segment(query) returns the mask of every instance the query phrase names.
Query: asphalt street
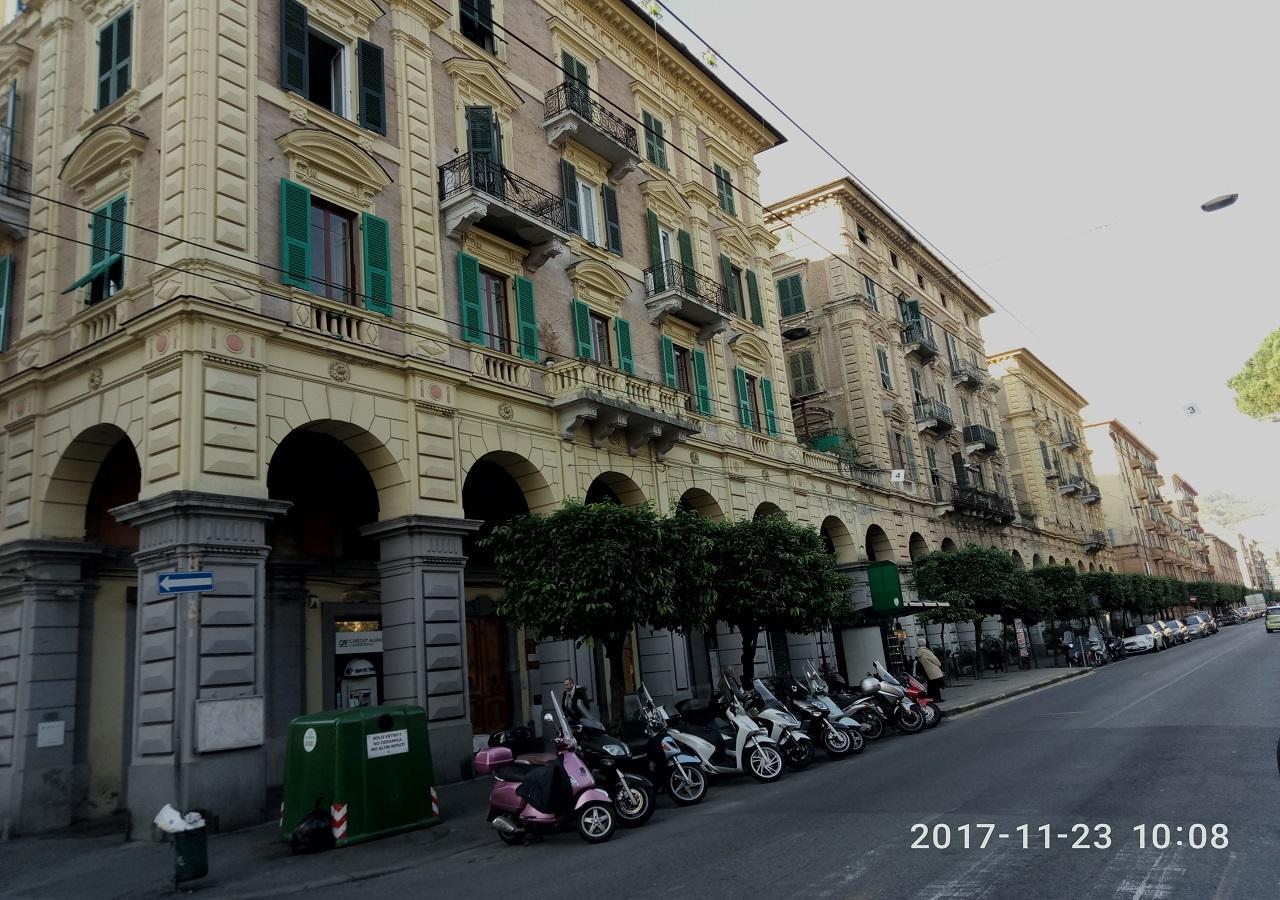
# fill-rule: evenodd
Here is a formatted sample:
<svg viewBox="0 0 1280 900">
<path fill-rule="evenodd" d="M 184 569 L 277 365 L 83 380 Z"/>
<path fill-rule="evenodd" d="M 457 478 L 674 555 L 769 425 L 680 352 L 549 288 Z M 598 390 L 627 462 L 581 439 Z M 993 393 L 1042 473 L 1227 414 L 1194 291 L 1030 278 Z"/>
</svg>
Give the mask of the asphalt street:
<svg viewBox="0 0 1280 900">
<path fill-rule="evenodd" d="M 1109 665 L 1090 675 L 947 720 L 937 729 L 914 736 L 890 736 L 851 760 L 819 762 L 770 786 L 747 781 L 717 782 L 702 806 L 680 810 L 664 797 L 653 820 L 642 829 L 623 831 L 605 845 L 589 846 L 571 832 L 515 848 L 498 841 L 388 876 L 325 892 L 327 896 L 549 897 L 554 896 L 646 897 L 967 898 L 1143 898 L 1280 898 L 1280 777 L 1276 768 L 1280 729 L 1280 635 L 1267 635 L 1258 620 L 1166 652 Z"/>
</svg>

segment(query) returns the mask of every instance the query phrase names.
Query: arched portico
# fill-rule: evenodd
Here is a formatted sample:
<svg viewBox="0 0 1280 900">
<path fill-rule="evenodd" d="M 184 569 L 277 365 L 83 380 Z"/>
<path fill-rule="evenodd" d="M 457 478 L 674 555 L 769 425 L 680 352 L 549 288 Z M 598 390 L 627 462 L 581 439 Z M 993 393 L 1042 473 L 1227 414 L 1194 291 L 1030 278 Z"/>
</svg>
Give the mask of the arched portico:
<svg viewBox="0 0 1280 900">
<path fill-rule="evenodd" d="M 880 525 L 872 524 L 867 529 L 864 546 L 866 557 L 869 561 L 875 561 L 894 560 L 894 555 L 892 545 L 884 529 Z"/>
</svg>

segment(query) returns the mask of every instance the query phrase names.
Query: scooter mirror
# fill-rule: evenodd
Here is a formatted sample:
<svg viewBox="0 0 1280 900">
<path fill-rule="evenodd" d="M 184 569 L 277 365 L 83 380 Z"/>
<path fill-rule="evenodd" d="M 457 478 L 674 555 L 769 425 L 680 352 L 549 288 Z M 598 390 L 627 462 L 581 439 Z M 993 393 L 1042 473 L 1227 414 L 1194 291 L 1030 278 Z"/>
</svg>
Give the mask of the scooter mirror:
<svg viewBox="0 0 1280 900">
<path fill-rule="evenodd" d="M 546 713 L 543 717 L 544 722 L 548 724 L 555 725 L 555 720 L 551 713 Z"/>
</svg>

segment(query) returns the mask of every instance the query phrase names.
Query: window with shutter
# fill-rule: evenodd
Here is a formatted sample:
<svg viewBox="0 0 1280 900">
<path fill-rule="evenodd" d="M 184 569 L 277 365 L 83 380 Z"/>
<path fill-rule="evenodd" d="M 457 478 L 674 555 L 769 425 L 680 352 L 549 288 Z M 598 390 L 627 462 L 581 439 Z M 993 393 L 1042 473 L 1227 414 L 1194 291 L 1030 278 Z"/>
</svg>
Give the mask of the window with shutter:
<svg viewBox="0 0 1280 900">
<path fill-rule="evenodd" d="M 482 345 L 486 343 L 481 290 L 481 279 L 478 260 L 469 254 L 458 252 L 457 257 L 462 339 L 470 343 Z"/>
<path fill-rule="evenodd" d="M 132 33 L 132 8 L 117 16 L 100 30 L 98 41 L 98 110 L 105 109 L 129 91 L 131 80 Z"/>
<path fill-rule="evenodd" d="M 539 355 L 539 338 L 534 287 L 531 281 L 521 276 L 515 276 L 514 281 L 516 304 L 517 333 L 519 344 L 518 353 L 523 358 L 536 361 Z"/>
<path fill-rule="evenodd" d="M 384 54 L 382 48 L 361 39 L 357 45 L 360 86 L 359 116 L 361 126 L 382 135 L 386 134 L 385 88 L 384 77 Z"/>
<path fill-rule="evenodd" d="M 812 352 L 808 350 L 800 350 L 788 356 L 788 369 L 791 380 L 792 396 L 804 396 L 815 393 L 818 389 Z"/>
<path fill-rule="evenodd" d="M 767 378 L 761 378 L 759 382 L 762 397 L 765 427 L 768 434 L 774 436 L 778 434 L 778 427 L 773 390 L 773 385 L 771 380 Z"/>
<path fill-rule="evenodd" d="M 606 234 L 607 249 L 611 252 L 619 255 L 623 254 L 622 241 L 622 232 L 620 224 L 616 189 L 609 185 L 602 185 L 601 191 L 602 195 Z"/>
<path fill-rule="evenodd" d="M 710 383 L 709 370 L 706 353 L 696 348 L 692 353 L 692 358 L 697 399 L 698 411 L 704 415 L 711 415 L 713 410 L 710 391 Z"/>
<path fill-rule="evenodd" d="M 658 218 L 653 211 L 648 210 L 646 216 L 649 246 L 650 268 L 649 287 L 652 293 L 659 293 L 668 289 L 667 267 L 663 265 L 666 259 L 662 238 L 662 229 Z"/>
<path fill-rule="evenodd" d="M 873 278 L 869 275 L 864 275 L 864 289 L 868 304 L 874 310 L 878 312 L 878 303 L 876 293 L 876 284 Z"/>
<path fill-rule="evenodd" d="M 692 243 L 689 233 L 681 229 L 676 232 L 681 264 L 683 268 L 684 289 L 691 293 L 698 294 L 698 287 L 696 279 Z"/>
<path fill-rule="evenodd" d="M 13 255 L 6 255 L 0 258 L 0 352 L 6 351 L 8 344 L 8 325 L 13 276 Z"/>
<path fill-rule="evenodd" d="M 719 207 L 731 215 L 736 215 L 735 200 L 731 173 L 725 168 L 717 163 L 713 166 Z"/>
<path fill-rule="evenodd" d="M 472 185 L 477 189 L 500 199 L 505 197 L 506 186 L 502 166 L 502 145 L 499 124 L 493 109 L 487 106 L 472 106 L 465 109 L 467 133 L 467 144 L 471 170 L 470 175 Z"/>
<path fill-rule="evenodd" d="M 562 52 L 562 68 L 565 76 L 566 106 L 588 121 L 592 120 L 592 112 L 589 85 L 589 73 L 586 65 L 567 52 Z"/>
<path fill-rule="evenodd" d="M 587 360 L 594 360 L 593 351 L 591 311 L 587 304 L 575 298 L 572 302 L 572 310 L 574 326 L 576 349 L 578 357 Z"/>
<path fill-rule="evenodd" d="M 745 278 L 749 303 L 750 319 L 754 325 L 764 325 L 758 282 L 755 272 L 751 270 L 745 270 Z"/>
<path fill-rule="evenodd" d="M 62 292 L 67 293 L 85 287 L 89 288 L 85 303 L 92 305 L 112 296 L 124 287 L 124 259 L 127 195 L 121 195 L 93 212 L 90 221 L 90 250 L 88 271 Z"/>
<path fill-rule="evenodd" d="M 882 348 L 877 348 L 876 352 L 879 365 L 880 377 L 883 389 L 892 390 L 893 386 L 887 352 Z"/>
<path fill-rule="evenodd" d="M 393 315 L 390 226 L 386 220 L 365 212 L 362 216 L 362 224 L 365 276 L 365 309 L 389 316 Z"/>
<path fill-rule="evenodd" d="M 301 95 L 309 101 L 340 116 L 349 116 L 349 88 L 347 55 L 351 49 L 343 40 L 324 33 L 311 25 L 307 9 L 295 0 L 282 0 L 280 24 L 281 63 L 280 80 L 284 89 Z M 362 85 L 360 104 L 362 126 L 366 100 L 362 93 L 366 79 L 364 65 L 372 66 L 373 60 L 361 58 L 357 61 Z M 378 68 L 381 68 L 381 49 L 369 44 L 376 51 Z M 371 89 L 378 86 L 370 84 Z"/>
<path fill-rule="evenodd" d="M 782 317 L 799 314 L 805 311 L 805 304 L 801 277 L 798 273 L 779 279 L 777 283 L 780 311 Z"/>
<path fill-rule="evenodd" d="M 737 391 L 740 424 L 748 429 L 754 427 L 752 417 L 752 398 L 750 394 L 750 387 L 747 374 L 742 368 L 736 367 L 734 371 Z"/>
<path fill-rule="evenodd" d="M 730 311 L 736 314 L 741 314 L 741 300 L 735 275 L 736 270 L 728 256 L 721 253 L 720 259 L 722 274 L 726 291 L 727 300 Z"/>
<path fill-rule="evenodd" d="M 561 160 L 561 183 L 566 221 L 566 228 L 572 232 L 581 234 L 583 229 L 580 220 L 579 185 L 575 167 L 566 160 Z"/>
<path fill-rule="evenodd" d="M 674 342 L 666 335 L 660 337 L 660 345 L 662 360 L 664 381 L 668 387 L 677 388 L 677 379 Z"/>
<path fill-rule="evenodd" d="M 631 334 L 629 322 L 621 318 L 614 318 L 614 328 L 618 354 L 618 369 L 629 374 L 634 374 L 634 363 L 632 351 Z"/>
<path fill-rule="evenodd" d="M 646 159 L 660 169 L 667 170 L 667 165 L 665 148 L 664 127 L 663 122 L 645 109 L 642 113 L 642 118 L 645 136 Z"/>
</svg>

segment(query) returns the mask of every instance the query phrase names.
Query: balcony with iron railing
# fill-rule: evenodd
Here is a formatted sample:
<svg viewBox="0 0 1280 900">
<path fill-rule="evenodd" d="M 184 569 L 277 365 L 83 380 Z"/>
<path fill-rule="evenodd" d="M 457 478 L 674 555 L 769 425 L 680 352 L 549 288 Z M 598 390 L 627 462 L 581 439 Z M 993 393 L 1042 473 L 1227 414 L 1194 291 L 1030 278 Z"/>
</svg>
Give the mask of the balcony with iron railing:
<svg viewBox="0 0 1280 900">
<path fill-rule="evenodd" d="M 1081 494 L 1081 500 L 1087 504 L 1095 504 L 1099 502 L 1101 498 L 1100 491 L 1097 485 L 1086 479 L 1083 486 Z"/>
<path fill-rule="evenodd" d="M 951 377 L 954 385 L 967 387 L 973 390 L 979 390 L 987 380 L 987 373 L 975 363 L 961 359 L 955 359 L 951 365 Z"/>
<path fill-rule="evenodd" d="M 1016 516 L 1014 505 L 1011 499 L 998 493 L 969 485 L 950 484 L 950 503 L 954 511 L 966 515 L 1006 524 L 1013 521 Z"/>
<path fill-rule="evenodd" d="M 1080 475 L 1073 475 L 1060 480 L 1058 487 L 1059 491 L 1062 496 L 1067 496 L 1082 492 L 1085 485 L 1086 479 Z"/>
<path fill-rule="evenodd" d="M 923 319 L 916 319 L 902 328 L 904 351 L 907 355 L 915 355 L 924 363 L 930 362 L 939 355 L 940 350 L 934 338 L 926 327 Z"/>
<path fill-rule="evenodd" d="M 1157 474 L 1156 467 L 1154 461 L 1144 456 L 1137 457 L 1140 470 L 1147 475 L 1153 475 Z"/>
<path fill-rule="evenodd" d="M 636 128 L 608 109 L 594 98 L 589 88 L 577 82 L 565 82 L 547 92 L 544 98 L 544 125 L 550 145 L 560 148 L 570 139 L 592 151 L 610 165 L 610 179 L 618 181 L 641 162 Z"/>
<path fill-rule="evenodd" d="M 1082 546 L 1087 553 L 1097 553 L 1104 549 L 1107 545 L 1106 537 L 1102 531 L 1097 530 L 1088 531 L 1082 540 Z"/>
<path fill-rule="evenodd" d="M 1030 502 L 1020 501 L 1016 504 L 1018 516 L 1024 526 L 1038 531 L 1039 527 L 1033 506 Z"/>
<path fill-rule="evenodd" d="M 439 167 L 440 212 L 444 233 L 458 239 L 472 224 L 529 249 L 528 267 L 535 268 L 560 251 L 568 240 L 564 202 L 561 197 L 512 172 L 486 156 L 466 152 Z"/>
<path fill-rule="evenodd" d="M 1067 451 L 1074 451 L 1080 448 L 1081 444 L 1078 434 L 1069 426 L 1065 426 L 1062 433 L 1062 437 L 1060 443 L 1060 448 Z"/>
<path fill-rule="evenodd" d="M 936 435 L 942 435 L 952 430 L 954 426 L 954 421 L 951 410 L 947 405 L 936 399 L 928 398 L 914 402 L 914 416 L 918 429 L 923 432 L 930 432 Z"/>
<path fill-rule="evenodd" d="M 669 314 L 699 327 L 699 341 L 704 342 L 728 327 L 732 320 L 725 288 L 717 282 L 694 271 L 675 260 L 669 260 L 644 270 L 645 302 L 652 323 L 656 324 Z"/>
<path fill-rule="evenodd" d="M 964 426 L 963 437 L 966 452 L 971 453 L 988 454 L 997 452 L 999 448 L 995 432 L 988 426 L 981 424 L 969 424 Z"/>
<path fill-rule="evenodd" d="M 13 132 L 9 128 L 0 127 L 0 232 L 12 239 L 21 239 L 27 237 L 30 212 L 31 167 L 27 162 L 16 158 L 12 155 L 15 145 Z"/>
</svg>

